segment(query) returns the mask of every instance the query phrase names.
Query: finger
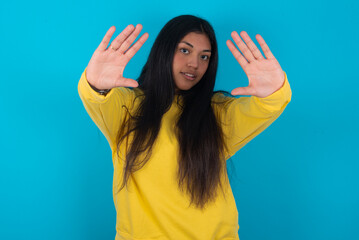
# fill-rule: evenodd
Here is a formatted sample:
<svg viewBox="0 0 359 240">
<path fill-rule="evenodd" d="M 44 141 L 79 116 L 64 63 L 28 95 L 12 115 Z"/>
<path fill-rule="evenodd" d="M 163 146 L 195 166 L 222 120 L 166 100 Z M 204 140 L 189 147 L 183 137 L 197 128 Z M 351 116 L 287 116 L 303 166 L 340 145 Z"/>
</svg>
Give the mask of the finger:
<svg viewBox="0 0 359 240">
<path fill-rule="evenodd" d="M 109 30 L 107 32 L 102 40 L 102 41 L 98 47 L 98 50 L 102 51 L 106 50 L 107 47 L 112 36 L 116 29 L 114 26 L 111 26 Z"/>
<path fill-rule="evenodd" d="M 264 59 L 264 58 L 259 50 L 255 44 L 251 39 L 248 34 L 244 31 L 242 31 L 241 34 L 242 37 L 250 50 L 255 58 L 258 59 Z"/>
<path fill-rule="evenodd" d="M 271 51 L 270 50 L 268 46 L 264 40 L 261 35 L 257 34 L 256 37 L 257 40 L 261 47 L 266 58 L 269 59 L 275 58 Z"/>
<path fill-rule="evenodd" d="M 248 63 L 247 61 L 238 50 L 235 46 L 231 40 L 227 40 L 227 42 L 226 43 L 229 49 L 232 53 L 235 58 L 241 66 L 244 70 L 245 68 Z"/>
<path fill-rule="evenodd" d="M 240 50 L 243 54 L 246 59 L 250 62 L 255 60 L 255 59 L 252 53 L 248 47 L 242 40 L 236 31 L 233 31 L 231 34 L 232 37 L 235 43 L 236 43 Z"/>
<path fill-rule="evenodd" d="M 127 59 L 131 59 L 143 45 L 147 40 L 149 35 L 147 34 L 149 33 L 144 33 L 132 47 L 126 51 L 125 55 L 129 58 Z"/>
<path fill-rule="evenodd" d="M 248 87 L 238 87 L 240 88 L 236 88 L 231 91 L 231 94 L 234 95 L 254 95 L 255 93 L 253 89 L 254 88 Z"/>
<path fill-rule="evenodd" d="M 141 31 L 142 29 L 142 25 L 138 23 L 135 29 L 130 35 L 122 44 L 118 50 L 119 50 L 119 53 L 124 53 L 131 45 L 135 40 Z"/>
<path fill-rule="evenodd" d="M 131 34 L 134 30 L 135 29 L 133 25 L 131 24 L 130 24 L 112 41 L 111 45 L 111 49 L 116 51 L 116 50 L 120 49 L 119 48 L 122 44 Z"/>
<path fill-rule="evenodd" d="M 116 84 L 116 87 L 138 87 L 138 82 L 132 79 L 124 78 L 120 78 L 122 79 L 117 80 L 115 84 Z"/>
</svg>

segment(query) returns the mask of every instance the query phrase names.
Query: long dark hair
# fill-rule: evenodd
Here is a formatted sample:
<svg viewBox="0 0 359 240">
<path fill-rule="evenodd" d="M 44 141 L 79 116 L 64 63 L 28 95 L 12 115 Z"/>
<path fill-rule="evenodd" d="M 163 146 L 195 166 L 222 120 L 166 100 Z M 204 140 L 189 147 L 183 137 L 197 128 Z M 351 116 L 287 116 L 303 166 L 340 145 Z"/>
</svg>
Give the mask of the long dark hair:
<svg viewBox="0 0 359 240">
<path fill-rule="evenodd" d="M 207 70 L 200 81 L 188 91 L 180 91 L 179 95 L 183 100 L 180 105 L 182 111 L 176 124 L 176 133 L 179 144 L 179 156 L 177 177 L 179 189 L 187 193 L 191 200 L 190 204 L 194 203 L 199 208 L 203 209 L 208 202 L 215 200 L 219 186 L 223 190 L 221 175 L 226 173 L 226 162 L 224 158 L 225 144 L 222 130 L 211 105 L 218 64 L 218 49 L 214 31 L 212 27 L 206 20 L 190 15 L 182 15 L 172 19 L 162 28 L 154 43 L 146 63 L 138 79 L 139 87 L 143 93 L 142 98 L 135 115 L 130 117 L 122 126 L 117 136 L 117 152 L 121 143 L 132 133 L 133 137 L 125 162 L 123 179 L 121 189 L 126 185 L 130 175 L 144 166 L 150 158 L 153 145 L 159 133 L 162 117 L 170 108 L 175 98 L 175 85 L 172 72 L 172 65 L 175 51 L 180 40 L 186 35 L 191 32 L 204 34 L 209 38 L 211 46 L 211 56 Z M 139 160 L 140 155 L 144 157 Z"/>
</svg>

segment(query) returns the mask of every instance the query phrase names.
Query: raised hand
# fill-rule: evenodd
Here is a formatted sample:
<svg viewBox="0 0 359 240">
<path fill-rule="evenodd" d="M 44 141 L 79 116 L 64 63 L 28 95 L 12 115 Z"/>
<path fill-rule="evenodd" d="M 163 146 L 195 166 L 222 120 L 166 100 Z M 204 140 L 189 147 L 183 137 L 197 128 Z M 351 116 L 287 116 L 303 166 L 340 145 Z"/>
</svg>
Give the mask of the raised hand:
<svg viewBox="0 0 359 240">
<path fill-rule="evenodd" d="M 284 82 L 285 75 L 281 67 L 262 37 L 257 33 L 256 38 L 260 45 L 266 57 L 265 59 L 257 47 L 245 31 L 241 31 L 241 35 L 245 42 L 245 44 L 236 31 L 233 31 L 231 35 L 234 41 L 244 55 L 242 55 L 235 46 L 231 40 L 227 40 L 227 46 L 243 69 L 247 76 L 249 83 L 247 87 L 239 87 L 232 90 L 231 95 L 251 95 L 263 98 L 269 96 L 280 88 L 281 88 Z"/>
<path fill-rule="evenodd" d="M 142 46 L 148 38 L 148 33 L 143 34 L 134 44 L 134 42 L 142 29 L 142 25 L 138 24 L 136 27 L 129 25 L 114 39 L 109 47 L 107 47 L 112 36 L 116 29 L 113 26 L 108 30 L 99 46 L 95 51 L 87 67 L 86 76 L 89 83 L 97 89 L 110 89 L 116 87 L 137 87 L 138 85 L 137 81 L 123 77 L 123 73 L 126 66 L 129 61 Z"/>
</svg>

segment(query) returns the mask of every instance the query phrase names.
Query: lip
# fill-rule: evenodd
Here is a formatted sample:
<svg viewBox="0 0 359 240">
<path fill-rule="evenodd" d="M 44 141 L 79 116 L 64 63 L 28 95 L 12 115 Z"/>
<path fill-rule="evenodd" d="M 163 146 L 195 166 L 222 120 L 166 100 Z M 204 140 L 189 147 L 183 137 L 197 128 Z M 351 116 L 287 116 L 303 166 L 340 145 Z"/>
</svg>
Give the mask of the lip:
<svg viewBox="0 0 359 240">
<path fill-rule="evenodd" d="M 196 75 L 194 73 L 186 72 L 180 72 L 185 78 L 192 81 L 196 79 Z M 185 73 L 191 74 L 195 76 L 193 77 L 187 76 Z"/>
</svg>

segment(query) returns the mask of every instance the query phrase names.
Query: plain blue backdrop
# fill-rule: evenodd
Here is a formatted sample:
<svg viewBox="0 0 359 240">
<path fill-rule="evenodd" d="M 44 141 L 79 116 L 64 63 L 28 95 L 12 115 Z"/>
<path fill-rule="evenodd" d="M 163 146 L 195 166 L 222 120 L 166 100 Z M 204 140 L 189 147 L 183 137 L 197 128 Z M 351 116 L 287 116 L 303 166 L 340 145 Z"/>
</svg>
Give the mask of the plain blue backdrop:
<svg viewBox="0 0 359 240">
<path fill-rule="evenodd" d="M 286 73 L 293 91 L 292 100 L 282 115 L 267 129 L 237 153 L 229 165 L 230 179 L 239 212 L 240 240 L 270 240 L 359 239 L 359 217 L 358 108 L 358 22 L 359 4 L 353 0 L 331 1 L 286 1 L 282 0 L 232 1 L 104 1 L 4 1 L 0 7 L 0 84 L 0 128 L 1 132 L 0 191 L 0 240 L 115 239 L 115 210 L 112 198 L 112 164 L 110 148 L 105 138 L 88 116 L 78 95 L 77 86 L 81 74 L 107 30 L 113 25 L 117 27 L 116 36 L 126 25 L 141 23 L 150 38 L 125 69 L 125 77 L 137 78 L 157 34 L 167 21 L 180 14 L 193 14 L 204 18 L 211 22 L 216 32 L 219 45 L 219 70 L 216 89 L 230 90 L 248 83 L 246 75 L 226 46 L 225 41 L 230 38 L 231 31 L 246 31 L 259 47 L 254 35 L 261 34 Z"/>
</svg>

